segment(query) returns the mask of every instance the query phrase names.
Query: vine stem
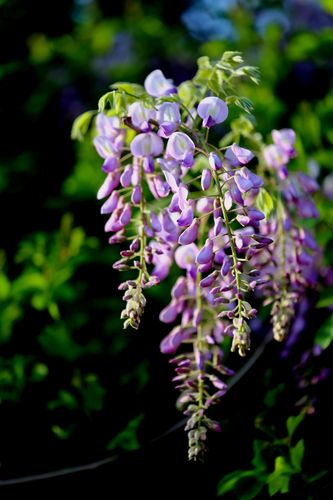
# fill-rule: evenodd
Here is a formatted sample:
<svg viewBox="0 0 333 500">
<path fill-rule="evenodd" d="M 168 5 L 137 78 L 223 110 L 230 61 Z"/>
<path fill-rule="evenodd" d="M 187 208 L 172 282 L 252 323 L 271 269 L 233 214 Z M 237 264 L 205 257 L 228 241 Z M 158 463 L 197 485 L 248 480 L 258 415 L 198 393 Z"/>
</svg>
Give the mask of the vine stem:
<svg viewBox="0 0 333 500">
<path fill-rule="evenodd" d="M 241 293 L 241 280 L 240 273 L 237 267 L 238 260 L 237 257 L 237 252 L 233 235 L 227 211 L 224 204 L 222 189 L 216 171 L 212 169 L 212 173 L 219 193 L 219 197 L 223 216 L 227 231 L 230 242 L 232 256 L 233 262 L 234 274 L 235 272 L 236 287 L 239 296 Z M 242 306 L 240 297 L 238 296 L 237 300 L 238 312 L 239 318 L 241 315 L 241 308 Z"/>
<path fill-rule="evenodd" d="M 143 184 L 144 175 L 142 162 L 140 162 L 140 185 L 141 189 L 140 208 L 140 215 L 141 221 L 139 233 L 140 245 L 140 267 L 139 274 L 137 280 L 139 284 L 141 284 L 142 276 L 147 274 L 146 264 L 144 256 L 144 252 L 146 245 L 146 235 L 144 229 L 144 221 L 146 206 L 143 190 L 144 187 Z"/>
<path fill-rule="evenodd" d="M 200 369 L 198 379 L 198 391 L 199 395 L 198 402 L 199 409 L 203 409 L 204 403 L 203 405 L 204 395 L 204 382 L 203 377 L 204 373 L 202 369 Z M 196 281 L 196 302 L 197 308 L 200 312 L 202 309 L 202 297 L 201 292 L 200 283 L 202 276 L 201 272 L 197 272 Z M 204 341 L 203 333 L 202 322 L 200 321 L 197 327 L 197 348 L 200 353 L 203 349 L 203 345 Z M 198 423 L 198 427 L 200 427 L 200 420 Z"/>
<path fill-rule="evenodd" d="M 211 167 L 210 168 L 215 183 L 218 191 L 218 195 L 220 202 L 224 222 L 226 226 L 227 232 L 230 242 L 234 270 L 236 282 L 236 286 L 238 295 L 241 294 L 241 278 L 240 273 L 237 267 L 238 260 L 237 257 L 237 252 L 233 233 L 231 228 L 229 219 L 227 211 L 224 204 L 222 189 L 218 175 L 216 171 Z M 242 306 L 240 297 L 238 296 L 237 299 L 237 305 L 239 317 L 241 317 L 241 308 Z M 208 158 L 209 154 L 204 143 L 202 151 Z"/>
<path fill-rule="evenodd" d="M 282 291 L 285 291 L 286 284 L 285 269 L 285 239 L 283 223 L 283 211 L 284 213 L 282 202 L 280 198 L 278 200 L 277 209 L 278 227 L 278 231 L 280 247 L 280 273 L 281 285 Z"/>
</svg>

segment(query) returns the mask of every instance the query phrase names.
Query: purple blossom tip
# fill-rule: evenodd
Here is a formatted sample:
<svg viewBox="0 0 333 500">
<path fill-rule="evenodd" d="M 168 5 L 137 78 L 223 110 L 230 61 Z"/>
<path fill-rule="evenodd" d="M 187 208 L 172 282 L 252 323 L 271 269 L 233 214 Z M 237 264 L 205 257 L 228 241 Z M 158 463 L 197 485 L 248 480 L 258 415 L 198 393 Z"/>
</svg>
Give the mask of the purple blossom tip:
<svg viewBox="0 0 333 500">
<path fill-rule="evenodd" d="M 247 164 L 252 158 L 253 160 L 254 155 L 251 151 L 245 148 L 243 148 L 234 143 L 231 147 L 231 149 L 240 164 Z"/>
<path fill-rule="evenodd" d="M 120 179 L 120 175 L 119 171 L 114 171 L 116 172 L 109 173 L 105 179 L 102 185 L 99 189 L 97 195 L 97 199 L 102 199 L 110 195 L 115 188 L 119 185 Z"/>
<path fill-rule="evenodd" d="M 190 206 L 186 206 L 182 212 L 180 217 L 177 220 L 177 222 L 178 226 L 182 227 L 186 227 L 191 225 L 190 224 L 192 223 L 194 217 L 194 213 L 192 207 Z"/>
<path fill-rule="evenodd" d="M 196 262 L 199 264 L 206 264 L 210 262 L 211 262 L 213 255 L 213 244 L 211 240 L 207 239 L 205 244 L 200 250 L 196 258 Z"/>
<path fill-rule="evenodd" d="M 181 343 L 192 335 L 196 331 L 196 327 L 190 327 L 186 328 L 176 327 L 163 339 L 160 345 L 160 349 L 162 353 L 167 354 L 171 354 L 176 352 Z"/>
<path fill-rule="evenodd" d="M 195 218 L 189 227 L 183 231 L 179 237 L 178 241 L 180 245 L 188 245 L 194 242 L 197 238 L 200 224 L 199 219 Z"/>
<path fill-rule="evenodd" d="M 113 146 L 112 141 L 105 137 L 98 136 L 97 138 L 96 136 L 93 142 L 97 152 L 101 157 L 105 159 L 115 154 L 115 150 Z"/>
<path fill-rule="evenodd" d="M 205 287 L 209 287 L 213 284 L 216 279 L 218 275 L 218 271 L 214 271 L 206 277 L 201 280 L 200 283 L 200 287 L 205 288 Z"/>
<path fill-rule="evenodd" d="M 204 170 L 203 168 L 201 179 L 201 186 L 203 191 L 207 191 L 210 188 L 212 180 L 212 174 L 210 169 L 206 168 Z"/>
<path fill-rule="evenodd" d="M 168 141 L 166 149 L 166 156 L 187 164 L 186 167 L 192 161 L 193 163 L 193 154 L 195 147 L 195 145 L 191 138 L 186 134 L 182 132 L 174 132 L 170 137 Z"/>
<path fill-rule="evenodd" d="M 225 121 L 228 115 L 228 107 L 226 103 L 221 99 L 217 97 L 211 96 L 203 99 L 199 104 L 197 110 L 198 114 L 203 120 L 203 126 L 208 128 L 216 124 L 221 123 Z"/>
<path fill-rule="evenodd" d="M 177 303 L 173 302 L 172 302 L 162 310 L 159 316 L 160 321 L 164 323 L 172 323 L 176 319 L 178 312 L 178 308 Z"/>
<path fill-rule="evenodd" d="M 144 84 L 145 89 L 148 94 L 154 97 L 160 97 L 171 93 L 175 93 L 176 89 L 172 82 L 172 80 L 166 79 L 164 75 L 161 70 L 158 69 L 151 72 L 146 78 Z"/>
<path fill-rule="evenodd" d="M 212 169 L 217 171 L 221 169 L 222 167 L 222 161 L 221 159 L 216 153 L 212 152 L 209 155 L 209 163 Z"/>
<path fill-rule="evenodd" d="M 131 196 L 131 200 L 134 205 L 138 205 L 140 203 L 141 199 L 141 187 L 139 186 L 135 186 L 132 192 Z"/>
<path fill-rule="evenodd" d="M 275 144 L 280 148 L 291 158 L 295 156 L 295 150 L 294 148 L 296 137 L 294 130 L 290 129 L 283 129 L 279 130 L 272 130 L 272 137 Z"/>
</svg>

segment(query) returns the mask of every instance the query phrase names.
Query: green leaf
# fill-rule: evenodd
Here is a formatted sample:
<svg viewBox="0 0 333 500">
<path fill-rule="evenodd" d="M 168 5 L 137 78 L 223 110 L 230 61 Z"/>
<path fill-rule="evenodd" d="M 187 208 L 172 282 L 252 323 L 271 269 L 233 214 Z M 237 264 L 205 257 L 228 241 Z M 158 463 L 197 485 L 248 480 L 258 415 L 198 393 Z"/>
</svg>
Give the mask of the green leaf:
<svg viewBox="0 0 333 500">
<path fill-rule="evenodd" d="M 109 103 L 111 110 L 114 106 L 115 91 L 114 90 L 108 92 L 101 97 L 98 102 L 98 112 L 101 113 L 103 112 Z"/>
<path fill-rule="evenodd" d="M 256 471 L 252 470 L 238 470 L 226 475 L 219 483 L 217 488 L 217 492 L 218 496 L 220 496 L 234 489 L 241 480 L 247 478 L 252 478 L 256 476 Z"/>
<path fill-rule="evenodd" d="M 253 137 L 254 133 L 254 125 L 252 120 L 252 116 L 241 115 L 237 118 L 231 122 L 231 129 L 235 136 Z M 234 103 L 238 98 L 237 96 L 230 96 L 230 101 Z M 223 138 L 220 142 L 221 146 L 224 140 Z M 228 102 L 229 97 L 226 101 Z"/>
<path fill-rule="evenodd" d="M 300 414 L 296 416 L 291 416 L 287 419 L 287 423 L 286 424 L 289 438 L 292 438 L 293 435 L 299 425 L 303 420 L 304 418 L 304 414 Z"/>
<path fill-rule="evenodd" d="M 265 188 L 261 188 L 258 195 L 256 199 L 256 203 L 259 210 L 263 212 L 266 218 L 267 219 L 268 219 L 271 213 L 274 208 L 274 203 L 273 199 L 270 194 L 269 194 Z"/>
<path fill-rule="evenodd" d="M 202 56 L 198 58 L 197 61 L 198 68 L 201 70 L 208 69 L 212 69 L 212 66 L 209 57 L 205 56 Z"/>
<path fill-rule="evenodd" d="M 43 363 L 36 363 L 33 367 L 31 373 L 31 379 L 35 382 L 39 382 L 45 379 L 47 376 L 49 372 L 48 366 Z"/>
<path fill-rule="evenodd" d="M 307 480 L 308 483 L 311 483 L 316 481 L 320 479 L 330 471 L 327 470 L 323 470 L 325 471 L 320 471 L 320 472 L 314 475 L 309 477 Z"/>
<path fill-rule="evenodd" d="M 234 75 L 235 77 L 239 77 L 244 76 L 248 78 L 254 83 L 258 85 L 260 81 L 260 73 L 258 68 L 257 67 L 249 66 L 243 66 L 234 71 Z"/>
<path fill-rule="evenodd" d="M 133 98 L 139 99 L 143 97 L 144 96 L 148 97 L 147 93 L 145 91 L 143 86 L 138 84 L 125 82 L 117 82 L 110 86 L 113 89 L 124 92 L 130 96 L 135 97 Z"/>
<path fill-rule="evenodd" d="M 304 440 L 305 439 L 301 439 L 294 447 L 290 449 L 291 464 L 294 466 L 297 471 L 301 471 L 301 465 L 303 458 L 305 449 Z"/>
<path fill-rule="evenodd" d="M 252 460 L 251 463 L 255 468 L 255 469 L 259 471 L 263 471 L 266 470 L 266 462 L 262 455 L 263 443 L 262 441 L 258 440 L 254 440 L 253 443 L 253 447 L 254 455 Z"/>
<path fill-rule="evenodd" d="M 0 272 L 0 300 L 5 300 L 9 297 L 11 285 L 10 286 L 10 282 L 7 277 L 4 273 Z"/>
<path fill-rule="evenodd" d="M 325 308 L 331 306 L 333 303 L 333 287 L 327 287 L 321 292 L 320 297 L 316 305 L 316 308 Z"/>
<path fill-rule="evenodd" d="M 46 278 L 43 274 L 36 271 L 28 270 L 24 274 L 20 275 L 12 284 L 12 293 L 19 296 L 22 294 L 26 294 L 35 292 L 39 291 L 40 292 L 46 292 L 48 285 Z"/>
<path fill-rule="evenodd" d="M 278 397 L 283 391 L 286 385 L 282 383 L 272 389 L 267 391 L 264 400 L 265 405 L 269 407 L 274 407 L 276 403 Z"/>
<path fill-rule="evenodd" d="M 333 315 L 331 315 L 324 323 L 319 329 L 316 334 L 314 341 L 314 343 L 322 347 L 322 349 L 325 349 L 330 346 L 330 345 L 333 340 Z"/>
<path fill-rule="evenodd" d="M 222 87 L 223 77 L 222 73 L 219 71 L 215 71 L 211 76 L 208 82 L 208 85 L 209 89 L 213 91 L 217 96 L 220 96 L 223 89 Z"/>
<path fill-rule="evenodd" d="M 144 418 L 144 414 L 142 413 L 130 421 L 127 425 L 124 430 L 119 433 L 108 443 L 107 448 L 108 450 L 112 450 L 119 447 L 127 451 L 135 450 L 140 448 L 140 444 L 138 440 L 137 434 L 139 426 Z"/>
<path fill-rule="evenodd" d="M 274 473 L 268 477 L 268 485 L 269 495 L 272 496 L 276 494 L 276 493 L 280 491 L 282 493 L 288 493 L 289 491 L 289 484 L 291 476 L 289 475 L 275 475 Z"/>
<path fill-rule="evenodd" d="M 228 105 L 233 104 L 240 108 L 248 114 L 250 114 L 253 109 L 253 104 L 251 100 L 245 97 L 241 97 L 232 95 L 226 98 L 226 101 Z M 232 127 L 234 130 L 235 124 L 237 127 L 237 122 L 238 121 L 234 120 Z M 240 132 L 243 135 L 245 135 L 242 129 Z"/>
<path fill-rule="evenodd" d="M 58 396 L 56 400 L 49 401 L 48 406 L 49 410 L 54 410 L 58 408 L 66 408 L 70 410 L 74 410 L 78 408 L 78 403 L 77 399 L 73 394 L 66 390 L 62 389 L 58 391 Z"/>
<path fill-rule="evenodd" d="M 275 469 L 273 473 L 269 475 L 268 480 L 268 487 L 270 496 L 272 496 L 278 492 L 285 493 L 289 492 L 289 485 L 290 479 L 293 473 L 293 471 L 283 456 L 278 456 L 275 461 Z"/>
<path fill-rule="evenodd" d="M 329 14 L 333 15 L 333 5 L 331 1 L 332 0 L 321 0 L 321 3 L 323 7 Z"/>
<path fill-rule="evenodd" d="M 259 482 L 256 481 L 251 484 L 246 484 L 246 491 L 242 493 L 239 494 L 238 499 L 239 500 L 252 500 L 258 497 L 258 495 L 261 491 L 265 485 L 265 481 Z M 260 478 L 256 477 L 255 479 L 257 480 Z"/>
<path fill-rule="evenodd" d="M 91 125 L 92 120 L 95 115 L 96 115 L 96 111 L 95 110 L 93 111 L 87 111 L 79 116 L 74 120 L 71 133 L 71 137 L 73 140 L 77 140 L 81 141 L 83 140 Z"/>
<path fill-rule="evenodd" d="M 185 81 L 179 85 L 178 90 L 178 94 L 181 100 L 187 108 L 188 107 L 192 104 L 193 100 L 194 101 L 197 90 L 195 86 L 192 81 Z"/>
<path fill-rule="evenodd" d="M 243 62 L 243 60 L 242 53 L 237 51 L 225 51 L 222 56 L 220 61 L 229 63 L 232 62 L 238 64 L 244 63 Z"/>
<path fill-rule="evenodd" d="M 83 387 L 81 389 L 83 400 L 84 408 L 87 413 L 102 411 L 103 407 L 106 390 L 104 388 L 99 382 L 96 374 L 88 374 L 85 378 Z"/>
<path fill-rule="evenodd" d="M 84 348 L 79 345 L 73 340 L 69 331 L 65 324 L 59 322 L 51 325 L 48 325 L 38 339 L 43 348 L 48 355 L 62 358 L 69 361 L 72 361 L 78 358 L 84 352 Z"/>
<path fill-rule="evenodd" d="M 63 439 L 68 439 L 72 433 L 72 428 L 65 429 L 57 425 L 53 425 L 52 428 L 52 432 L 60 439 L 65 440 Z"/>
<path fill-rule="evenodd" d="M 200 80 L 207 80 L 210 78 L 213 71 L 213 68 L 208 57 L 206 56 L 201 56 L 197 61 L 198 66 L 198 70 L 194 78 L 194 80 L 200 82 Z"/>
<path fill-rule="evenodd" d="M 126 94 L 123 92 L 116 92 L 114 98 L 114 108 L 116 115 L 120 116 L 124 116 L 127 112 Z"/>
</svg>

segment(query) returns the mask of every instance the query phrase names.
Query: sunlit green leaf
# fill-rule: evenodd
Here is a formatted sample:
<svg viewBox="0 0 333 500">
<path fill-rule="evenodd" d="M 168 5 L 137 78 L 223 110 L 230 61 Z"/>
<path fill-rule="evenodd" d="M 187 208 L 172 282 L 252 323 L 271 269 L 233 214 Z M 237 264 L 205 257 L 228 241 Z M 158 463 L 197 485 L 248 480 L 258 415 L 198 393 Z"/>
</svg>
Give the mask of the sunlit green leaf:
<svg viewBox="0 0 333 500">
<path fill-rule="evenodd" d="M 77 140 L 81 141 L 83 140 L 91 125 L 93 117 L 96 115 L 96 111 L 87 111 L 82 114 L 76 118 L 73 124 L 71 133 L 71 137 L 73 140 Z"/>
<path fill-rule="evenodd" d="M 327 287 L 321 292 L 320 297 L 316 305 L 317 308 L 325 308 L 330 306 L 333 305 L 333 287 Z"/>
<path fill-rule="evenodd" d="M 116 92 L 114 90 L 109 92 L 108 92 L 101 97 L 98 102 L 98 111 L 99 113 L 103 113 L 108 106 L 112 109 L 113 107 L 114 109 L 114 104 L 115 96 Z"/>
<path fill-rule="evenodd" d="M 287 425 L 288 436 L 291 438 L 298 427 L 303 420 L 304 418 L 304 414 L 300 414 L 296 416 L 290 416 L 287 420 L 286 427 Z"/>
<path fill-rule="evenodd" d="M 138 99 L 142 98 L 144 96 L 148 97 L 147 93 L 145 91 L 143 86 L 138 84 L 125 82 L 116 82 L 110 87 L 112 88 L 123 92 L 129 95 Z"/>
<path fill-rule="evenodd" d="M 315 336 L 315 337 L 314 341 L 316 345 L 318 345 L 322 347 L 322 349 L 326 349 L 330 345 L 333 340 L 333 315 L 331 315 L 318 330 Z"/>
<path fill-rule="evenodd" d="M 304 439 L 301 439 L 295 446 L 290 449 L 290 453 L 291 463 L 295 468 L 296 470 L 301 471 L 301 466 L 305 450 Z"/>
<path fill-rule="evenodd" d="M 217 488 L 217 492 L 218 496 L 220 496 L 234 489 L 238 484 L 242 480 L 246 478 L 252 478 L 256 476 L 256 470 L 238 470 L 226 475 L 219 483 Z"/>
<path fill-rule="evenodd" d="M 141 447 L 139 443 L 137 433 L 138 433 L 138 429 L 144 417 L 143 412 L 136 417 L 130 421 L 127 425 L 124 430 L 119 433 L 108 443 L 107 448 L 108 450 L 112 450 L 116 448 L 120 448 L 127 451 L 135 450 Z"/>
<path fill-rule="evenodd" d="M 259 210 L 263 212 L 267 220 L 268 219 L 271 213 L 274 208 L 274 200 L 265 188 L 260 188 L 259 194 L 258 195 L 256 199 L 257 206 Z"/>
<path fill-rule="evenodd" d="M 290 479 L 293 473 L 292 469 L 283 456 L 278 456 L 275 461 L 275 469 L 273 473 L 269 475 L 268 480 L 268 487 L 270 496 L 274 496 L 277 492 L 284 493 L 288 493 L 289 489 L 289 485 Z"/>
<path fill-rule="evenodd" d="M 36 363 L 33 367 L 31 373 L 31 380 L 35 382 L 39 382 L 43 380 L 48 376 L 49 370 L 47 366 L 43 363 Z"/>
<path fill-rule="evenodd" d="M 197 90 L 195 86 L 192 81 L 185 81 L 180 84 L 178 88 L 178 94 L 181 100 L 184 104 L 187 107 L 191 105 L 195 97 Z"/>
<path fill-rule="evenodd" d="M 0 301 L 2 300 L 6 300 L 8 297 L 9 296 L 11 287 L 10 282 L 7 277 L 4 273 L 0 272 Z"/>
</svg>

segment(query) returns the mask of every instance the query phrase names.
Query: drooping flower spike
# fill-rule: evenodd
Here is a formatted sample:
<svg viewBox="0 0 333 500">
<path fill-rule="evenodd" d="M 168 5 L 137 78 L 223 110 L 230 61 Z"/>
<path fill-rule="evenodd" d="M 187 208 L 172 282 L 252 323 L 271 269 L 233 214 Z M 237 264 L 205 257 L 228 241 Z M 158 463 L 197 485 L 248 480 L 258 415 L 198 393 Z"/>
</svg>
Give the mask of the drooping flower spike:
<svg viewBox="0 0 333 500">
<path fill-rule="evenodd" d="M 109 244 L 121 244 L 120 259 L 112 265 L 117 270 L 131 273 L 130 277 L 118 286 L 124 293 L 125 307 L 121 314 L 125 327 L 139 328 L 146 303 L 145 289 L 154 286 L 167 277 L 172 266 L 176 266 L 180 274 L 172 287 L 170 303 L 160 312 L 160 320 L 171 327 L 170 333 L 161 341 L 160 348 L 163 353 L 174 356 L 171 362 L 175 368 L 174 382 L 180 393 L 177 405 L 186 416 L 190 459 L 201 459 L 206 449 L 207 430 L 219 430 L 220 424 L 210 418 L 210 408 L 227 392 L 226 378 L 234 373 L 223 362 L 225 346 L 229 344 L 231 350 L 245 356 L 251 346 L 251 321 L 258 313 L 251 300 L 272 302 L 272 326 L 275 339 L 280 340 L 286 336 L 293 319 L 297 303 L 308 287 L 315 285 L 318 248 L 310 232 L 299 223 L 300 218 L 314 217 L 318 213 L 311 197 L 317 187 L 316 182 L 303 173 L 289 173 L 288 165 L 295 155 L 295 133 L 292 129 L 273 130 L 273 144 L 265 146 L 255 132 L 250 144 L 256 145 L 256 156 L 234 123 L 229 129 L 229 101 L 242 107 L 242 100 L 228 95 L 225 67 L 229 78 L 238 79 L 239 56 L 227 53 L 216 65 L 209 63 L 211 69 L 199 70 L 193 80 L 178 88 L 159 69 L 149 73 L 143 87 L 118 84 L 114 91 L 106 95 L 96 120 L 95 148 L 103 160 L 102 169 L 107 175 L 97 194 L 98 199 L 103 201 L 100 213 L 108 215 L 104 230 L 110 234 Z M 230 143 L 222 148 L 209 141 L 210 128 L 222 123 L 229 130 Z M 221 84 L 221 92 L 216 93 L 215 76 Z M 265 174 L 265 183 L 259 172 Z M 111 109 L 104 107 L 109 101 Z"/>
</svg>

